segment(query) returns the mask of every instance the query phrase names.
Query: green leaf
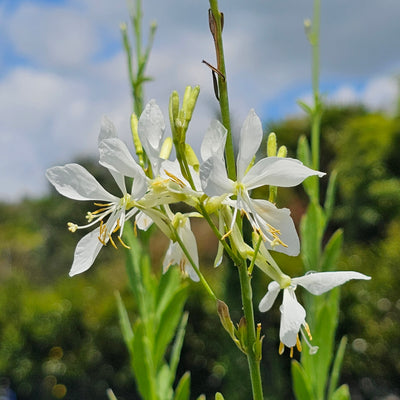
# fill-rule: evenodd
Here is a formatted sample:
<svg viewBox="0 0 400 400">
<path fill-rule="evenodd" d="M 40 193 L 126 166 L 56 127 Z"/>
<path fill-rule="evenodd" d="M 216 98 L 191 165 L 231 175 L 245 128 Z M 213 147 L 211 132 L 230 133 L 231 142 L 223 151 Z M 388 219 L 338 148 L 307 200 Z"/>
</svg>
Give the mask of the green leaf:
<svg viewBox="0 0 400 400">
<path fill-rule="evenodd" d="M 334 233 L 329 240 L 324 249 L 321 261 L 321 265 L 320 269 L 323 271 L 330 271 L 334 270 L 338 262 L 342 248 L 343 240 L 343 230 L 338 228 Z"/>
<path fill-rule="evenodd" d="M 157 387 L 158 399 L 161 400 L 168 400 L 172 399 L 173 395 L 172 383 L 175 377 L 176 376 L 171 376 L 172 374 L 167 364 L 163 364 L 159 371 L 157 375 Z"/>
<path fill-rule="evenodd" d="M 215 395 L 215 400 L 224 400 L 224 399 L 223 395 L 219 392 L 218 391 Z"/>
<path fill-rule="evenodd" d="M 134 336 L 130 321 L 125 307 L 119 292 L 116 292 L 115 294 L 117 301 L 118 310 L 121 329 L 122 334 L 127 347 L 130 353 L 132 353 L 132 344 L 133 336 Z"/>
<path fill-rule="evenodd" d="M 146 335 L 144 324 L 141 320 L 137 320 L 134 326 L 133 333 L 134 333 L 133 344 L 133 348 L 131 360 L 135 378 L 140 393 L 145 400 L 157 400 L 155 374 L 155 370 L 151 355 L 151 346 L 149 339 Z"/>
<path fill-rule="evenodd" d="M 171 380 L 170 384 L 172 385 L 173 381 L 175 378 L 176 371 L 179 361 L 182 347 L 185 334 L 186 327 L 188 319 L 188 312 L 184 312 L 182 316 L 179 326 L 177 330 L 174 342 L 171 351 L 170 362 Z"/>
<path fill-rule="evenodd" d="M 143 320 L 147 320 L 152 308 L 152 300 L 149 291 L 145 289 L 144 281 L 144 275 L 149 269 L 149 263 L 147 258 L 143 251 L 142 247 L 139 241 L 135 236 L 132 227 L 126 223 L 124 231 L 124 237 L 130 249 L 128 252 L 126 267 L 130 287 L 134 296 L 135 300 L 138 305 L 138 309 L 141 317 Z"/>
<path fill-rule="evenodd" d="M 321 242 L 325 227 L 325 218 L 322 209 L 318 204 L 310 203 L 306 213 L 302 218 L 300 226 L 302 246 L 302 251 L 301 253 L 304 265 L 306 270 L 317 270 L 320 264 L 321 248 Z"/>
<path fill-rule="evenodd" d="M 304 102 L 300 100 L 298 100 L 296 101 L 299 106 L 309 115 L 311 116 L 313 113 L 313 111 L 311 107 Z"/>
<path fill-rule="evenodd" d="M 318 353 L 312 355 L 307 351 L 307 347 L 303 342 L 304 348 L 301 357 L 301 362 L 303 367 L 308 375 L 315 394 L 319 399 L 324 397 L 328 381 L 330 367 L 333 357 L 335 333 L 338 321 L 339 288 L 335 288 L 326 295 L 322 296 L 313 296 L 312 301 L 311 308 L 314 312 L 308 314 L 310 317 L 313 316 L 311 325 L 310 325 L 313 338 L 312 344 L 319 347 Z"/>
<path fill-rule="evenodd" d="M 203 394 L 201 395 L 196 399 L 199 400 L 206 400 L 206 396 Z"/>
<path fill-rule="evenodd" d="M 328 400 L 332 400 L 333 397 L 332 397 L 337 385 L 339 378 L 342 363 L 344 356 L 347 343 L 347 337 L 343 336 L 338 347 L 334 361 L 331 374 L 329 386 L 328 391 Z"/>
<path fill-rule="evenodd" d="M 306 136 L 302 135 L 300 137 L 298 141 L 297 152 L 297 157 L 304 165 L 309 166 L 311 165 L 311 157 L 310 148 Z"/>
<path fill-rule="evenodd" d="M 157 290 L 156 297 L 156 301 L 155 308 L 156 318 L 159 320 L 176 292 L 182 284 L 181 279 L 179 272 L 177 268 L 170 268 L 167 272 L 161 276 Z"/>
<path fill-rule="evenodd" d="M 337 171 L 333 170 L 330 175 L 329 178 L 325 201 L 324 205 L 325 213 L 327 220 L 329 220 L 331 216 L 334 207 L 336 190 L 337 184 Z"/>
<path fill-rule="evenodd" d="M 312 400 L 315 398 L 312 392 L 312 387 L 308 377 L 304 369 L 300 363 L 295 360 L 291 364 L 291 369 L 293 385 L 293 389 L 295 396 L 297 400 Z"/>
<path fill-rule="evenodd" d="M 181 378 L 175 391 L 174 400 L 189 400 L 190 394 L 190 373 L 186 372 Z"/>
<path fill-rule="evenodd" d="M 330 400 L 349 400 L 351 399 L 348 385 L 344 384 L 345 385 L 340 386 L 333 394 Z"/>
<path fill-rule="evenodd" d="M 163 313 L 160 317 L 159 323 L 157 327 L 155 336 L 153 358 L 155 366 L 159 366 L 159 365 L 163 358 L 167 347 L 174 335 L 182 314 L 182 310 L 187 298 L 187 287 L 180 287 L 175 293 L 165 308 Z"/>
</svg>

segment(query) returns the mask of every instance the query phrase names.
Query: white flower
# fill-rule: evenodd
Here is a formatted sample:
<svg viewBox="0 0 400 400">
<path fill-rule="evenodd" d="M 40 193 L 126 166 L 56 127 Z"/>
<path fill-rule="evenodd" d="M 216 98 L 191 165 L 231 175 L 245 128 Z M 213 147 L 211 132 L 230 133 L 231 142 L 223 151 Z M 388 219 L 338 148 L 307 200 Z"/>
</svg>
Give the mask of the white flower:
<svg viewBox="0 0 400 400">
<path fill-rule="evenodd" d="M 281 355 L 285 345 L 291 349 L 291 356 L 293 353 L 293 347 L 296 346 L 301 350 L 298 334 L 300 332 L 308 345 L 310 349 L 310 353 L 315 353 L 319 347 L 314 347 L 308 342 L 304 329 L 311 340 L 311 335 L 308 325 L 305 320 L 306 315 L 306 311 L 296 299 L 295 292 L 297 285 L 302 286 L 314 295 L 320 295 L 350 280 L 355 279 L 369 280 L 370 277 L 360 273 L 352 271 L 336 271 L 334 272 L 325 272 L 309 273 L 301 277 L 292 278 L 290 286 L 283 289 L 283 300 L 280 309 L 281 313 L 280 336 L 281 345 L 279 350 Z M 281 289 L 279 285 L 275 280 L 269 284 L 267 293 L 262 299 L 259 304 L 259 310 L 264 313 L 271 308 L 277 297 Z"/>
<path fill-rule="evenodd" d="M 60 194 L 69 198 L 77 200 L 93 200 L 98 202 L 94 204 L 99 208 L 93 212 L 87 212 L 88 225 L 80 226 L 72 222 L 68 223 L 69 230 L 74 232 L 78 229 L 88 228 L 100 223 L 100 225 L 80 240 L 76 246 L 73 263 L 70 272 L 70 276 L 84 272 L 91 267 L 103 245 L 110 241 L 115 248 L 117 246 L 111 235 L 116 234 L 122 246 L 126 246 L 121 239 L 125 222 L 140 211 L 135 207 L 135 202 L 143 197 L 147 190 L 147 179 L 139 165 L 135 162 L 125 144 L 118 139 L 113 124 L 107 119 L 103 117 L 99 140 L 100 164 L 109 169 L 121 191 L 122 196 L 115 196 L 106 191 L 94 177 L 83 167 L 77 164 L 70 164 L 49 168 L 46 172 L 46 176 Z M 134 178 L 130 193 L 126 190 L 125 176 Z"/>
<path fill-rule="evenodd" d="M 182 273 L 188 275 L 193 281 L 198 282 L 200 279 L 178 242 L 171 240 L 163 262 L 163 274 L 167 271 L 171 265 L 178 265 Z M 191 228 L 189 218 L 178 213 L 174 217 L 178 225 L 176 230 L 186 250 L 187 250 L 196 266 L 199 266 L 199 261 L 196 240 Z"/>
<path fill-rule="evenodd" d="M 241 129 L 239 145 L 239 152 L 237 158 L 237 178 L 236 183 L 227 177 L 223 153 L 219 150 L 225 146 L 226 135 L 222 132 L 218 132 L 213 141 L 208 140 L 205 145 L 206 149 L 202 149 L 202 155 L 205 154 L 206 161 L 202 165 L 200 169 L 200 176 L 203 189 L 208 196 L 236 196 L 236 199 L 228 203 L 235 208 L 235 214 L 239 209 L 246 214 L 254 230 L 261 234 L 266 244 L 267 248 L 282 252 L 289 255 L 297 255 L 299 251 L 299 240 L 288 209 L 278 209 L 271 203 L 265 200 L 254 200 L 249 197 L 249 190 L 266 185 L 285 187 L 291 187 L 299 184 L 308 177 L 313 175 L 324 176 L 324 173 L 310 169 L 297 160 L 289 158 L 271 157 L 263 158 L 253 166 L 250 166 L 261 143 L 263 135 L 261 121 L 252 109 L 248 115 Z M 214 149 L 207 149 L 210 145 Z"/>
</svg>

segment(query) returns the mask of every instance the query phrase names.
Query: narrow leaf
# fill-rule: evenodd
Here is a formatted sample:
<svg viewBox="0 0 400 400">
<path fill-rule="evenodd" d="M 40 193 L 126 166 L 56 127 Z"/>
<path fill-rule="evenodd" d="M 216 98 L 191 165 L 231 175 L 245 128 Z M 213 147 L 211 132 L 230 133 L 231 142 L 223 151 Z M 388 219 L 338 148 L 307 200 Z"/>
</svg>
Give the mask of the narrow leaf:
<svg viewBox="0 0 400 400">
<path fill-rule="evenodd" d="M 182 287 L 176 291 L 173 297 L 166 307 L 161 317 L 155 334 L 153 358 L 155 366 L 159 365 L 163 358 L 167 347 L 174 335 L 182 314 L 182 310 L 187 298 L 187 287 Z"/>
<path fill-rule="evenodd" d="M 328 184 L 325 201 L 324 205 L 325 213 L 327 220 L 329 220 L 331 216 L 334 207 L 337 182 L 337 172 L 335 169 L 330 175 L 329 179 Z"/>
<path fill-rule="evenodd" d="M 291 364 L 291 368 L 293 385 L 293 389 L 296 399 L 297 400 L 311 400 L 315 399 L 314 394 L 313 396 L 311 384 L 309 380 L 305 371 L 300 363 L 295 360 Z"/>
<path fill-rule="evenodd" d="M 341 386 L 332 394 L 331 400 L 349 400 L 351 399 L 349 389 L 349 387 L 345 384 Z"/>
<path fill-rule="evenodd" d="M 325 225 L 325 218 L 322 209 L 318 204 L 310 203 L 306 213 L 302 218 L 300 226 L 302 245 L 302 257 L 305 268 L 308 271 L 318 269 L 320 264 L 321 248 L 321 243 Z"/>
<path fill-rule="evenodd" d="M 174 400 L 189 400 L 190 394 L 190 373 L 186 372 L 181 378 L 175 391 L 175 393 Z"/>
<path fill-rule="evenodd" d="M 180 323 L 178 327 L 173 345 L 171 350 L 170 363 L 170 368 L 172 381 L 169 383 L 172 384 L 175 377 L 176 371 L 179 361 L 182 347 L 184 339 L 186 327 L 188 319 L 188 312 L 184 312 L 182 316 Z"/>
<path fill-rule="evenodd" d="M 340 256 L 343 242 L 343 230 L 338 228 L 334 233 L 329 240 L 324 249 L 321 261 L 321 265 L 320 270 L 323 271 L 330 271 L 335 270 Z"/>
<path fill-rule="evenodd" d="M 298 100 L 296 101 L 299 106 L 309 115 L 311 116 L 313 113 L 313 111 L 311 107 L 304 102 L 300 100 Z"/>
<path fill-rule="evenodd" d="M 133 332 L 126 309 L 123 302 L 119 292 L 116 292 L 115 295 L 116 296 L 119 315 L 121 330 L 124 340 L 131 354 L 132 348 Z"/>
<path fill-rule="evenodd" d="M 157 379 L 157 388 L 158 400 L 171 400 L 173 396 L 173 391 L 171 381 L 173 381 L 175 377 L 170 375 L 172 375 L 170 369 L 167 364 L 163 364 L 159 371 L 158 370 Z"/>
<path fill-rule="evenodd" d="M 347 343 L 347 337 L 343 336 L 338 347 L 334 361 L 331 374 L 328 392 L 328 400 L 332 400 L 333 398 L 333 394 L 337 386 L 340 374 L 341 367 L 345 352 L 345 350 Z"/>
<path fill-rule="evenodd" d="M 155 370 L 151 355 L 151 345 L 145 331 L 144 325 L 139 319 L 134 326 L 133 353 L 131 359 L 134 374 L 138 389 L 143 398 L 147 400 L 157 400 L 155 374 Z"/>
</svg>

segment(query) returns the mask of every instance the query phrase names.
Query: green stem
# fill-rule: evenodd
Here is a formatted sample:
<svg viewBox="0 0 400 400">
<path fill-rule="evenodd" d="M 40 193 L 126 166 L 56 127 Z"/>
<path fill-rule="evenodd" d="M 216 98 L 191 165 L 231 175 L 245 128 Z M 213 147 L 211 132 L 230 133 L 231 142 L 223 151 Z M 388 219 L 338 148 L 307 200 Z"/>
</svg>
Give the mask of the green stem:
<svg viewBox="0 0 400 400">
<path fill-rule="evenodd" d="M 206 290 L 207 292 L 215 301 L 218 300 L 214 292 L 211 288 L 201 272 L 200 272 L 199 268 L 194 261 L 189 252 L 185 246 L 176 229 L 172 228 L 174 232 L 175 237 L 185 255 L 198 276 L 200 280 L 200 281 Z"/>
<path fill-rule="evenodd" d="M 231 127 L 229 106 L 227 82 L 222 35 L 222 27 L 221 14 L 218 8 L 218 0 L 209 0 L 210 8 L 216 24 L 216 28 L 215 37 L 214 37 L 217 56 L 218 69 L 223 76 L 218 75 L 219 100 L 222 122 L 227 130 L 227 135 L 225 151 L 228 176 L 231 179 L 235 181 L 236 177 L 235 161 L 233 143 Z"/>
<path fill-rule="evenodd" d="M 251 380 L 253 395 L 253 400 L 263 400 L 263 394 L 260 370 L 260 362 L 256 357 L 254 349 L 256 341 L 256 334 L 252 296 L 251 279 L 248 273 L 245 260 L 238 266 L 241 290 L 242 298 L 242 302 L 244 313 L 246 319 L 247 335 L 247 342 L 248 344 L 246 353 L 247 357 Z"/>
<path fill-rule="evenodd" d="M 319 43 L 320 31 L 320 0 L 314 0 L 314 8 L 311 37 L 312 53 L 312 86 L 314 102 L 314 106 L 312 115 L 311 128 L 311 141 L 312 163 L 312 168 L 319 171 L 320 163 L 320 138 L 321 116 L 321 107 L 319 87 L 320 47 Z M 314 177 L 314 189 L 315 197 L 313 201 L 318 204 L 319 202 L 319 181 L 318 177 Z"/>
</svg>

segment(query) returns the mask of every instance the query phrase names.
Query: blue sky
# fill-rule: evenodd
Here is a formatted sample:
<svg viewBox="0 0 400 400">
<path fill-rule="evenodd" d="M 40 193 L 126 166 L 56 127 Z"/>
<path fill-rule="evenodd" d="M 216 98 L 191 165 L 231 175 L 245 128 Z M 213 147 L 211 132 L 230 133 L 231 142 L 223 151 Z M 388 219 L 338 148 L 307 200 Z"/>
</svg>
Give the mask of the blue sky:
<svg viewBox="0 0 400 400">
<path fill-rule="evenodd" d="M 119 129 L 121 137 L 129 142 L 129 121 L 131 106 L 124 54 L 122 50 L 119 23 L 129 20 L 127 2 L 122 0 L 0 0 L 0 169 L 0 200 L 13 201 L 25 196 L 41 196 L 49 188 L 44 177 L 45 168 L 58 164 L 64 164 L 84 155 L 97 155 L 96 142 L 101 116 L 107 114 Z M 224 36 L 231 109 L 235 122 L 239 125 L 251 107 L 265 120 L 277 119 L 300 112 L 296 104 L 298 97 L 307 100 L 310 95 L 310 48 L 303 31 L 303 20 L 312 16 L 312 0 L 249 0 L 220 0 L 220 7 L 225 15 Z M 345 103 L 362 102 L 372 109 L 392 110 L 398 93 L 394 76 L 400 72 L 400 2 L 396 0 L 339 0 L 323 1 L 321 23 L 321 86 L 329 101 Z M 173 89 L 182 93 L 186 85 L 201 84 L 201 94 L 188 139 L 196 149 L 217 105 L 214 97 L 210 72 L 202 63 L 202 59 L 216 63 L 207 20 L 208 1 L 166 0 L 145 0 L 144 5 L 144 31 L 153 20 L 157 20 L 158 28 L 148 71 L 156 79 L 146 87 L 147 99 L 155 98 L 166 115 L 168 98 Z"/>
</svg>

